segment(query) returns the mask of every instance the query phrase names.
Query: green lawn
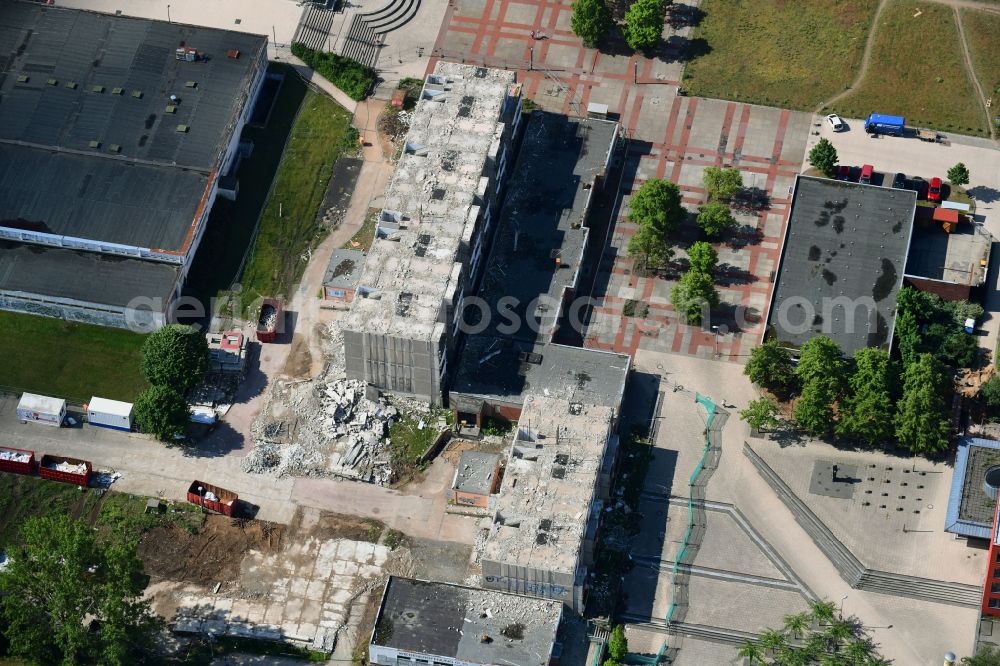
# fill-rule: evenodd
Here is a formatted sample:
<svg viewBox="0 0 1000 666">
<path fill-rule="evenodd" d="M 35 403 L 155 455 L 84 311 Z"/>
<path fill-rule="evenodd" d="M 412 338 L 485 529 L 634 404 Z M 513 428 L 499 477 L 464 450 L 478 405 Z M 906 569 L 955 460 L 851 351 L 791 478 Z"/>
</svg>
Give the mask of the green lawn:
<svg viewBox="0 0 1000 666">
<path fill-rule="evenodd" d="M 985 119 L 964 63 L 953 11 L 949 6 L 906 0 L 893 0 L 884 10 L 877 27 L 870 71 L 857 89 L 836 104 L 834 110 L 843 116 L 864 117 L 873 112 L 904 115 L 908 125 L 939 130 L 979 135 L 986 133 Z M 918 17 L 914 16 L 919 9 L 923 13 Z"/>
<path fill-rule="evenodd" d="M 157 514 L 145 514 L 147 498 L 114 492 L 101 493 L 98 489 L 90 488 L 81 491 L 77 486 L 33 477 L 5 473 L 0 475 L 0 551 L 17 539 L 20 527 L 27 518 L 39 516 L 69 515 L 102 530 L 121 529 L 125 534 L 135 536 L 149 529 L 171 523 L 177 523 L 192 532 L 198 529 L 204 521 L 204 515 L 198 507 L 184 503 L 173 504 L 167 511 Z"/>
<path fill-rule="evenodd" d="M 241 279 L 243 304 L 246 308 L 259 297 L 290 294 L 296 281 L 301 275 L 307 262 L 308 251 L 320 242 L 326 230 L 316 219 L 335 161 L 346 148 L 350 134 L 351 115 L 331 99 L 311 90 L 306 93 L 277 173 L 273 191 L 261 218 L 259 232 Z"/>
<path fill-rule="evenodd" d="M 94 395 L 111 399 L 132 401 L 148 384 L 139 372 L 140 350 L 145 336 L 124 330 L 62 321 L 58 319 L 2 311 L 0 315 L 0 348 L 10 351 L 5 356 L 3 372 L 0 376 L 0 387 L 17 392 L 26 391 L 62 397 L 75 401 L 87 401 Z"/>
<path fill-rule="evenodd" d="M 876 0 L 702 0 L 701 9 L 707 14 L 695 31 L 692 50 L 696 57 L 685 67 L 683 87 L 692 95 L 751 102 L 796 109 L 812 109 L 849 85 L 861 60 L 868 29 L 877 4 Z"/>
<path fill-rule="evenodd" d="M 963 9 L 961 13 L 965 35 L 979 82 L 986 96 L 993 99 L 991 110 L 994 116 L 1000 115 L 1000 45 L 997 40 L 1000 36 L 1000 15 L 973 10 Z"/>
</svg>

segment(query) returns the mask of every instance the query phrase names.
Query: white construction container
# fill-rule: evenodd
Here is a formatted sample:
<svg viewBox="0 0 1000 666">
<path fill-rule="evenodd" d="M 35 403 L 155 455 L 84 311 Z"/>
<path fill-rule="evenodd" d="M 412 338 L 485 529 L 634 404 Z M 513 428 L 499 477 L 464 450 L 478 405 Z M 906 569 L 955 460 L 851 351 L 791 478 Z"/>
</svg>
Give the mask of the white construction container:
<svg viewBox="0 0 1000 666">
<path fill-rule="evenodd" d="M 66 416 L 66 401 L 62 399 L 29 393 L 23 393 L 16 411 L 19 419 L 24 422 L 29 421 L 57 427 L 61 425 Z"/>
<path fill-rule="evenodd" d="M 87 413 L 88 421 L 91 425 L 101 427 L 125 431 L 131 431 L 133 423 L 132 403 L 106 399 L 93 396 L 87 406 Z"/>
</svg>

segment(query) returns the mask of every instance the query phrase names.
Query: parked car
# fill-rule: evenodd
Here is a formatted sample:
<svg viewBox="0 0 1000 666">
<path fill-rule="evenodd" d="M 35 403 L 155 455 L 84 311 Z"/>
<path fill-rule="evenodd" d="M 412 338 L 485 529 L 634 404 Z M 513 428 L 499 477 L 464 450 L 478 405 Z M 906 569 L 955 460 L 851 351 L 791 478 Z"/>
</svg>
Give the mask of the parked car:
<svg viewBox="0 0 1000 666">
<path fill-rule="evenodd" d="M 940 202 L 942 197 L 941 196 L 942 180 L 937 177 L 933 177 L 930 181 L 929 187 L 927 193 L 927 201 Z"/>
<path fill-rule="evenodd" d="M 918 176 L 908 180 L 906 188 L 917 193 L 917 199 L 926 198 L 927 186 L 927 182 Z"/>
<path fill-rule="evenodd" d="M 850 181 L 850 176 L 851 168 L 846 165 L 838 165 L 837 177 L 836 175 L 837 180 L 846 181 Z"/>
<path fill-rule="evenodd" d="M 833 131 L 838 132 L 846 130 L 847 128 L 846 124 L 843 122 L 837 114 L 830 114 L 825 117 L 827 122 L 831 127 Z"/>
<path fill-rule="evenodd" d="M 897 189 L 907 189 L 907 180 L 905 174 L 901 173 L 896 173 L 893 180 L 892 184 L 892 188 Z"/>
<path fill-rule="evenodd" d="M 874 171 L 873 165 L 868 164 L 862 165 L 860 176 L 858 182 L 864 184 L 870 184 Z"/>
</svg>

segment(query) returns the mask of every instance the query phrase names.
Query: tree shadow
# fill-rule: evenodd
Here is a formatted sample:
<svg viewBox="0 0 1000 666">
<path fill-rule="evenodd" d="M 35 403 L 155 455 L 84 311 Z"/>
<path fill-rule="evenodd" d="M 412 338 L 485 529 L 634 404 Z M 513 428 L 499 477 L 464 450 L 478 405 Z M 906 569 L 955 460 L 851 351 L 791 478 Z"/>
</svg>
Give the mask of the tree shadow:
<svg viewBox="0 0 1000 666">
<path fill-rule="evenodd" d="M 672 4 L 667 7 L 667 23 L 675 30 L 691 27 L 697 27 L 702 21 L 707 14 L 704 10 L 697 6 L 685 4 Z"/>
<path fill-rule="evenodd" d="M 751 245 L 758 245 L 763 241 L 764 235 L 762 231 L 755 226 L 751 225 L 741 225 L 731 230 L 725 242 L 726 245 L 733 249 L 739 249 Z"/>
<path fill-rule="evenodd" d="M 1000 200 L 1000 191 L 994 188 L 980 185 L 967 189 L 966 191 L 968 195 L 978 201 L 985 203 L 992 203 Z"/>
<path fill-rule="evenodd" d="M 726 286 L 750 284 L 758 280 L 757 276 L 743 268 L 724 263 L 718 266 L 714 274 L 716 284 Z"/>
<path fill-rule="evenodd" d="M 224 421 L 217 421 L 215 425 L 208 428 L 203 435 L 193 434 L 188 443 L 166 444 L 171 448 L 177 448 L 185 457 L 194 458 L 222 458 L 235 451 L 242 450 L 247 443 L 244 438 L 243 434 L 233 429 L 231 425 Z"/>
<path fill-rule="evenodd" d="M 733 209 L 738 212 L 750 214 L 768 210 L 771 208 L 770 194 L 764 189 L 757 187 L 742 188 L 733 198 L 731 204 Z"/>
</svg>

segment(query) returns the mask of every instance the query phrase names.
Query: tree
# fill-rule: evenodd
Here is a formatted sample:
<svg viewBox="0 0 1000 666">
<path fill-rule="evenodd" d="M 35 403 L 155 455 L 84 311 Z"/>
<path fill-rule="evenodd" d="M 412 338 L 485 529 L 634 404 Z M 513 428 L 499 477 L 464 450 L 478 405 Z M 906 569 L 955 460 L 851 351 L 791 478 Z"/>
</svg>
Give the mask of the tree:
<svg viewBox="0 0 1000 666">
<path fill-rule="evenodd" d="M 753 383 L 763 387 L 781 396 L 785 397 L 793 391 L 796 385 L 796 378 L 792 362 L 788 353 L 775 338 L 752 350 L 743 372 Z"/>
<path fill-rule="evenodd" d="M 673 255 L 673 249 L 666 235 L 658 231 L 651 225 L 639 226 L 636 232 L 630 239 L 628 245 L 628 254 L 636 259 L 637 266 L 642 269 L 659 268 L 671 259 Z"/>
<path fill-rule="evenodd" d="M 685 323 L 699 325 L 709 310 L 719 304 L 719 297 L 712 279 L 710 275 L 699 271 L 689 270 L 680 279 L 671 292 L 671 301 L 674 308 Z"/>
<path fill-rule="evenodd" d="M 948 180 L 952 185 L 961 186 L 968 184 L 970 175 L 968 169 L 964 163 L 959 162 L 949 169 L 948 170 L 946 175 Z"/>
<path fill-rule="evenodd" d="M 833 407 L 843 391 L 846 365 L 843 361 L 839 347 L 827 336 L 819 336 L 809 340 L 802 347 L 796 373 L 802 385 L 801 395 L 796 405 L 794 414 L 796 422 L 806 431 L 818 435 L 825 434 L 833 430 L 835 423 Z"/>
<path fill-rule="evenodd" d="M 688 250 L 689 266 L 689 270 L 703 273 L 711 275 L 717 264 L 717 253 L 711 245 L 712 244 L 703 241 L 699 241 L 692 244 Z"/>
<path fill-rule="evenodd" d="M 905 287 L 897 294 L 897 309 L 896 336 L 899 341 L 899 349 L 904 368 L 909 366 L 920 353 L 930 353 L 947 365 L 954 367 L 967 367 L 974 362 L 978 348 L 974 337 L 964 331 L 964 322 L 967 317 L 978 318 L 982 311 L 979 305 L 966 302 L 947 302 L 936 295 Z"/>
<path fill-rule="evenodd" d="M 826 176 L 831 178 L 835 175 L 838 162 L 838 157 L 836 149 L 830 141 L 822 137 L 810 151 L 808 157 L 810 165 L 819 170 Z"/>
<path fill-rule="evenodd" d="M 616 625 L 612 630 L 608 642 L 608 655 L 609 659 L 618 662 L 623 662 L 627 654 L 628 648 L 627 639 L 622 625 Z"/>
<path fill-rule="evenodd" d="M 142 392 L 135 401 L 133 411 L 137 426 L 141 431 L 155 435 L 160 440 L 169 441 L 183 434 L 188 428 L 190 417 L 187 404 L 182 396 L 175 390 L 166 386 L 152 386 Z"/>
<path fill-rule="evenodd" d="M 889 439 L 893 433 L 891 416 L 899 390 L 899 373 L 897 365 L 891 360 L 888 352 L 874 348 L 858 350 L 855 356 L 856 368 L 848 381 L 849 385 L 848 395 L 841 402 L 840 419 L 836 429 L 839 435 L 860 440 L 870 445 Z"/>
<path fill-rule="evenodd" d="M 7 567 L 0 572 L 0 612 L 12 654 L 42 663 L 65 663 L 93 662 L 118 666 L 135 663 L 162 624 L 150 611 L 150 602 L 142 598 L 143 586 L 141 564 L 135 554 L 135 542 L 117 539 L 103 549 L 96 543 L 94 531 L 84 523 L 64 516 L 29 518 L 22 527 L 20 545 L 13 548 Z M 98 632 L 89 631 L 90 620 L 97 620 Z"/>
<path fill-rule="evenodd" d="M 637 51 L 645 51 L 656 45 L 660 40 L 664 27 L 666 2 L 662 0 L 635 0 L 625 14 L 624 36 L 629 47 Z"/>
<path fill-rule="evenodd" d="M 710 201 L 729 201 L 738 194 L 743 187 L 742 173 L 737 169 L 733 168 L 706 167 L 703 173 L 703 184 L 707 192 Z"/>
<path fill-rule="evenodd" d="M 640 227 L 651 226 L 665 235 L 672 233 L 686 218 L 687 213 L 682 204 L 682 196 L 678 186 L 668 180 L 654 179 L 645 182 L 629 200 L 628 205 L 629 209 L 628 218 L 630 222 Z"/>
<path fill-rule="evenodd" d="M 932 453 L 947 449 L 949 444 L 950 422 L 946 397 L 950 381 L 944 365 L 928 353 L 923 353 L 906 368 L 903 375 L 903 392 L 895 419 L 896 436 L 902 446 L 915 453 Z"/>
<path fill-rule="evenodd" d="M 808 612 L 795 614 L 785 615 L 783 619 L 785 630 L 792 635 L 792 637 L 798 639 L 802 637 L 804 633 L 811 625 L 811 618 Z"/>
<path fill-rule="evenodd" d="M 833 602 L 824 600 L 825 601 L 817 601 L 812 604 L 810 608 L 810 615 L 815 622 L 820 625 L 831 623 L 836 616 L 836 607 Z"/>
<path fill-rule="evenodd" d="M 749 666 L 754 666 L 754 664 L 759 662 L 762 663 L 764 658 L 763 652 L 753 640 L 747 639 L 739 647 L 738 655 L 744 659 L 746 659 Z"/>
<path fill-rule="evenodd" d="M 985 645 L 978 650 L 974 656 L 967 656 L 962 658 L 961 663 L 962 666 L 1000 666 L 1000 649 L 990 645 Z"/>
<path fill-rule="evenodd" d="M 989 407 L 995 408 L 1000 406 L 1000 375 L 995 375 L 986 382 L 981 385 L 980 390 L 980 396 Z"/>
<path fill-rule="evenodd" d="M 643 267 L 659 267 L 671 258 L 672 252 L 669 236 L 685 218 L 687 213 L 681 202 L 681 194 L 677 185 L 665 180 L 654 179 L 643 184 L 629 200 L 628 220 L 638 227 L 628 246 L 629 255 L 636 258 Z"/>
<path fill-rule="evenodd" d="M 581 38 L 585 46 L 593 47 L 612 24 L 612 17 L 604 0 L 577 0 L 572 3 L 571 28 L 574 34 Z"/>
<path fill-rule="evenodd" d="M 740 417 L 753 429 L 758 431 L 765 430 L 772 430 L 778 427 L 781 423 L 778 417 L 780 413 L 778 406 L 772 401 L 765 397 L 750 402 L 746 408 L 740 412 Z"/>
<path fill-rule="evenodd" d="M 697 222 L 706 234 L 712 237 L 718 236 L 728 229 L 736 225 L 736 221 L 729 208 L 726 204 L 719 202 L 711 202 L 702 206 L 697 217 Z"/>
<path fill-rule="evenodd" d="M 209 368 L 209 357 L 207 341 L 204 335 L 189 326 L 177 325 L 168 325 L 150 334 L 142 345 L 141 372 L 151 384 L 168 386 L 182 393 L 199 383 Z"/>
</svg>

